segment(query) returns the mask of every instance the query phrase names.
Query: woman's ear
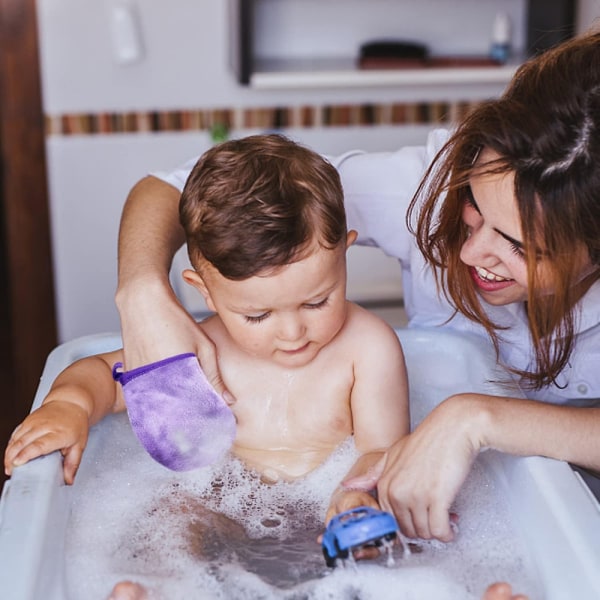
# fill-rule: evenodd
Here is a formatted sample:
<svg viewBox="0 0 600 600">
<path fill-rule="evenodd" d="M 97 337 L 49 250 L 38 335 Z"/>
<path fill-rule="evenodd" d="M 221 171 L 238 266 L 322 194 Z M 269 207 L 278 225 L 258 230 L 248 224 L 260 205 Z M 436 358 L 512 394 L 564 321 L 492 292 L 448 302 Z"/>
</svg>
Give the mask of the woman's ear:
<svg viewBox="0 0 600 600">
<path fill-rule="evenodd" d="M 185 269 L 182 274 L 184 281 L 199 291 L 204 298 L 209 310 L 216 312 L 216 310 L 209 291 L 204 280 L 195 270 L 189 269 Z"/>
<path fill-rule="evenodd" d="M 356 240 L 358 236 L 358 235 L 357 231 L 353 230 L 349 230 L 347 234 L 346 250 L 347 249 L 353 245 Z"/>
</svg>

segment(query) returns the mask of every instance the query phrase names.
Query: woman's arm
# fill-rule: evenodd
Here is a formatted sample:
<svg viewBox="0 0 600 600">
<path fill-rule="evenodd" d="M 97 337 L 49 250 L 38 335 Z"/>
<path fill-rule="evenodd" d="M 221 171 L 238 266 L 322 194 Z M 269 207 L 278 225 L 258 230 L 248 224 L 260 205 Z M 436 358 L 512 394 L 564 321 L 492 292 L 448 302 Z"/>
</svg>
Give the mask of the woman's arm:
<svg viewBox="0 0 600 600">
<path fill-rule="evenodd" d="M 448 541 L 454 537 L 449 518 L 450 508 L 477 455 L 482 449 L 489 448 L 515 455 L 539 455 L 575 463 L 596 470 L 600 469 L 600 454 L 597 441 L 600 435 L 600 409 L 579 408 L 551 405 L 537 401 L 473 394 L 459 394 L 449 398 L 433 410 L 412 433 L 394 444 L 387 454 L 386 460 L 372 474 L 372 487 L 376 483 L 382 508 L 394 512 L 403 532 L 410 537 L 435 538 Z M 347 485 L 369 488 L 367 479 L 346 481 Z"/>
<path fill-rule="evenodd" d="M 129 370 L 167 357 L 186 352 L 195 352 L 210 382 L 221 395 L 232 401 L 221 380 L 213 344 L 202 332 L 175 296 L 169 281 L 169 270 L 174 254 L 184 242 L 183 230 L 179 224 L 178 209 L 180 193 L 178 189 L 156 177 L 148 176 L 136 184 L 129 194 L 123 211 L 119 235 L 119 282 L 115 300 L 120 314 L 126 368 Z"/>
<path fill-rule="evenodd" d="M 123 209 L 119 235 L 119 288 L 117 299 L 126 294 L 130 283 L 158 279 L 168 285 L 168 274 L 174 253 L 185 243 L 183 230 L 179 223 L 179 214 L 178 209 L 180 194 L 179 190 L 171 185 L 153 176 L 147 176 L 136 184 L 130 192 Z"/>
</svg>

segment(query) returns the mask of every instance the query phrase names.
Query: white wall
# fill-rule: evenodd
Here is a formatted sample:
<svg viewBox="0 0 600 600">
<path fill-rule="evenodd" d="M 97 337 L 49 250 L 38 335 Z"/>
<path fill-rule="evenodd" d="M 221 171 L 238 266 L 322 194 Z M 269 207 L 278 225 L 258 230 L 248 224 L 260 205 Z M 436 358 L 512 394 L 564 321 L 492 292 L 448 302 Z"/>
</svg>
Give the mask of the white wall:
<svg viewBox="0 0 600 600">
<path fill-rule="evenodd" d="M 386 88 L 330 90 L 256 91 L 238 85 L 230 68 L 230 35 L 227 2 L 222 0 L 38 0 L 44 109 L 48 114 L 108 110 L 223 106 L 282 105 L 304 102 L 358 102 L 379 99 L 423 99 L 425 93 L 418 89 L 392 89 Z M 434 26 L 432 42 L 441 50 L 458 43 L 458 51 L 477 48 L 485 54 L 491 34 L 491 22 L 497 6 L 507 6 L 517 19 L 525 0 L 461 0 L 455 3 L 444 0 L 368 0 L 272 0 L 260 13 L 269 17 L 258 32 L 259 52 L 263 52 L 267 43 L 277 51 L 287 46 L 295 51 L 303 45 L 310 48 L 316 39 L 313 29 L 326 30 L 331 49 L 339 45 L 347 53 L 354 45 L 353 37 L 348 36 L 341 24 L 351 25 L 353 30 L 362 27 L 368 14 L 368 36 L 391 35 L 396 29 L 389 26 L 388 10 L 399 16 L 405 6 L 411 7 L 411 22 L 421 30 L 425 28 L 424 18 Z M 133 8 L 137 16 L 144 50 L 140 61 L 127 65 L 120 65 L 114 56 L 111 32 L 111 8 L 124 4 Z M 284 41 L 276 37 L 284 19 L 289 9 L 295 23 L 305 22 L 310 29 L 304 33 L 296 28 L 288 29 Z M 427 98 L 444 97 L 463 91 L 443 89 L 426 91 Z M 321 22 L 324 4 L 336 9 L 339 18 Z M 430 21 L 430 14 L 439 14 L 441 6 L 443 18 Z M 470 15 L 469 35 L 465 35 L 464 22 Z M 465 39 L 475 39 L 475 46 L 465 44 Z M 398 35 L 402 35 L 401 20 L 398 16 Z M 517 27 L 516 40 L 519 45 L 522 37 Z M 482 15 L 483 24 L 476 20 L 477 14 Z M 502 86 L 496 86 L 491 93 L 500 91 Z"/>
<path fill-rule="evenodd" d="M 501 83 L 480 86 L 386 87 L 333 89 L 257 90 L 238 85 L 229 65 L 230 34 L 226 0 L 38 0 L 43 103 L 46 115 L 165 109 L 286 106 L 319 104 L 481 98 L 502 92 Z M 60 342 L 89 333 L 118 330 L 119 323 L 113 299 L 116 282 L 116 244 L 121 207 L 132 184 L 149 171 L 168 168 L 202 152 L 212 142 L 205 131 L 96 135 L 50 135 L 47 140 L 48 177 L 59 334 Z M 269 19 L 284 19 L 279 9 L 292 6 L 295 15 L 311 16 L 311 9 L 339 11 L 318 26 L 330 34 L 331 49 L 348 44 L 351 37 L 341 24 L 359 30 L 364 17 L 352 20 L 346 6 L 367 8 L 369 15 L 369 35 L 395 33 L 388 18 L 385 31 L 373 29 L 374 9 L 397 10 L 402 6 L 419 7 L 423 16 L 440 15 L 432 6 L 452 6 L 452 13 L 469 21 L 469 28 L 451 26 L 448 14 L 432 23 L 437 48 L 451 48 L 452 39 L 466 43 L 467 37 L 481 45 L 490 33 L 487 15 L 480 24 L 469 18 L 499 2 L 517 13 L 524 0 L 418 0 L 266 0 L 262 10 L 270 9 Z M 299 129 L 287 133 L 323 153 L 336 154 L 349 149 L 385 150 L 422 141 L 429 126 L 349 127 Z M 369 248 L 350 262 L 351 291 L 358 298 L 366 285 L 384 298 L 400 294 L 399 273 L 394 262 Z M 122 4 L 133 9 L 138 18 L 143 50 L 140 61 L 122 65 L 115 56 L 111 27 L 111 10 Z M 599 13 L 597 0 L 586 0 L 580 21 Z M 290 47 L 313 38 L 294 33 L 296 41 Z M 265 37 L 259 45 L 281 43 Z"/>
</svg>

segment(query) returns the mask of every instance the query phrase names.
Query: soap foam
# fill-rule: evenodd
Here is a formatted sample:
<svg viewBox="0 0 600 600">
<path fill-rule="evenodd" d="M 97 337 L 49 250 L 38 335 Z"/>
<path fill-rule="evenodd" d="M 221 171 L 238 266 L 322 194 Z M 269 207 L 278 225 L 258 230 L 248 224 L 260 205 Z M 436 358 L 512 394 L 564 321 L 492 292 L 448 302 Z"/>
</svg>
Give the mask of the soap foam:
<svg viewBox="0 0 600 600">
<path fill-rule="evenodd" d="M 477 461 L 453 507 L 460 516 L 458 538 L 450 545 L 435 541 L 414 541 L 412 555 L 406 558 L 396 548 L 394 566 L 388 567 L 384 558 L 328 570 L 317 542 L 331 494 L 358 455 L 351 440 L 343 444 L 326 463 L 302 480 L 267 485 L 235 459 L 226 459 L 217 465 L 185 473 L 173 473 L 153 461 L 137 443 L 125 415 L 113 415 L 94 428 L 72 494 L 72 511 L 66 541 L 66 577 L 70 600 L 106 600 L 114 584 L 127 578 L 149 587 L 152 599 L 327 600 L 410 600 L 415 599 L 458 600 L 479 599 L 487 585 L 498 580 L 510 581 L 514 588 L 533 597 L 542 597 L 535 570 L 496 483 L 482 463 Z"/>
</svg>

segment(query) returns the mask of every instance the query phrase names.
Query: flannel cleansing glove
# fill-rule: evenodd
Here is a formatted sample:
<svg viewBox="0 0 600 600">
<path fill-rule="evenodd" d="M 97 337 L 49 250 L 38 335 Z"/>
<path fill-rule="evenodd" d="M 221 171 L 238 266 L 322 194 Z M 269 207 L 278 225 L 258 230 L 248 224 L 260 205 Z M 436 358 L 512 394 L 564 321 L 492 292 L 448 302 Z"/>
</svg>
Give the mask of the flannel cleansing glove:
<svg viewBox="0 0 600 600">
<path fill-rule="evenodd" d="M 141 444 L 156 461 L 173 471 L 185 471 L 210 465 L 222 457 L 230 448 L 235 437 L 235 418 L 231 410 L 210 384 L 192 352 L 175 356 L 125 372 L 122 363 L 116 363 L 113 368 L 113 378 L 121 383 L 130 423 Z"/>
</svg>

